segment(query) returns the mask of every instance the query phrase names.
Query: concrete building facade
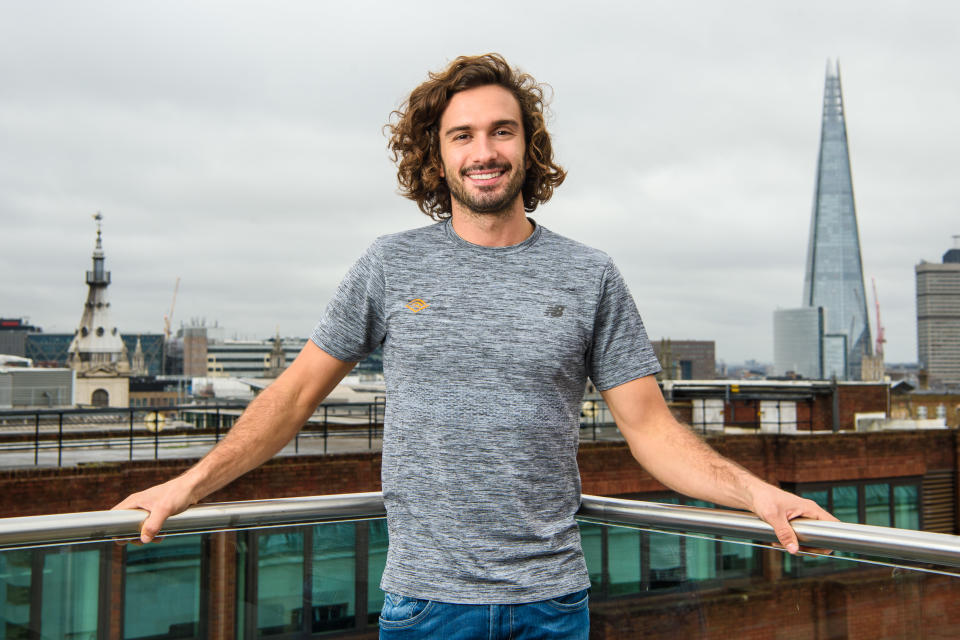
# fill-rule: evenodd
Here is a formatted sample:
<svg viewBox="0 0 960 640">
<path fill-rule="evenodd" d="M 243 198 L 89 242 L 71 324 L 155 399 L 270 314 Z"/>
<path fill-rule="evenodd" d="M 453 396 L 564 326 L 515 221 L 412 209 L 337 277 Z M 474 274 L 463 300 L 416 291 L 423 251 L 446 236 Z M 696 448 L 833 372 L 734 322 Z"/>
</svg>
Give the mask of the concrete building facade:
<svg viewBox="0 0 960 640">
<path fill-rule="evenodd" d="M 918 355 L 921 368 L 925 370 L 931 384 L 960 387 L 960 236 L 953 236 L 956 246 L 945 253 L 941 264 L 922 262 L 915 267 L 916 276 Z"/>
<path fill-rule="evenodd" d="M 716 371 L 715 342 L 703 340 L 674 340 L 666 338 L 652 342 L 654 350 L 663 370 L 657 377 L 661 379 L 674 380 L 711 380 L 716 378 Z"/>
<path fill-rule="evenodd" d="M 823 343 L 824 327 L 824 311 L 822 307 L 801 307 L 793 309 L 783 309 L 774 311 L 774 375 L 779 376 L 794 376 L 808 379 L 823 379 L 824 363 Z"/>
</svg>

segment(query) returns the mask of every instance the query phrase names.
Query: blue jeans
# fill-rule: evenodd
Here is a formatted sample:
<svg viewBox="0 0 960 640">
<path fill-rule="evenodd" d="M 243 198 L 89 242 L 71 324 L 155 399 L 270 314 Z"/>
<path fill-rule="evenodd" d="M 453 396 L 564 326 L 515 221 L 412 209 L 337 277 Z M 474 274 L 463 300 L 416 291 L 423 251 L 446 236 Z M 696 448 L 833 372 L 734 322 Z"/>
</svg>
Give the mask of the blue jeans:
<svg viewBox="0 0 960 640">
<path fill-rule="evenodd" d="M 387 593 L 379 621 L 380 640 L 588 640 L 589 631 L 588 592 L 584 590 L 554 599 L 530 603 L 506 605 L 477 605 L 445 603 L 418 599 Z"/>
</svg>

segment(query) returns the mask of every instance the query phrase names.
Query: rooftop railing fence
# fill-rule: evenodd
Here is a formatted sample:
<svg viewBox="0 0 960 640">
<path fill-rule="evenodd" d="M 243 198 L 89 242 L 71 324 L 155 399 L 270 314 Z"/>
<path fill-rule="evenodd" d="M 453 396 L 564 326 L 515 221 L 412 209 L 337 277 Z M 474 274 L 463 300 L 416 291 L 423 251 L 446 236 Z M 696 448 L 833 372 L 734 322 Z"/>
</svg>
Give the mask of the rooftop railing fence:
<svg viewBox="0 0 960 640">
<path fill-rule="evenodd" d="M 33 465 L 65 466 L 65 452 L 102 447 L 126 447 L 128 460 L 147 458 L 160 459 L 162 447 L 213 445 L 227 432 L 246 406 L 244 402 L 212 403 L 116 408 L 112 407 L 92 408 L 0 409 L 0 452 L 32 453 Z M 294 439 L 291 453 L 300 453 L 301 439 L 322 440 L 322 453 L 328 453 L 331 439 L 366 437 L 367 449 L 373 449 L 376 439 L 382 436 L 385 399 L 379 396 L 372 402 L 322 403 Z M 721 432 L 727 427 L 774 433 L 794 433 L 812 429 L 811 422 L 789 417 L 778 409 L 772 419 L 754 411 L 745 416 L 743 411 L 729 419 L 722 417 L 709 417 L 703 408 L 696 416 L 692 428 L 704 434 Z M 599 395 L 589 395 L 583 402 L 580 418 L 581 440 L 620 440 L 611 412 Z M 319 452 L 317 448 L 310 447 L 309 453 Z"/>
<path fill-rule="evenodd" d="M 166 521 L 163 542 L 144 546 L 116 545 L 111 541 L 135 539 L 145 514 L 137 510 L 103 511 L 0 519 L 0 638 L 35 637 L 157 639 L 372 637 L 382 596 L 377 586 L 386 559 L 387 537 L 383 499 L 379 492 L 198 505 Z M 578 516 L 591 586 L 592 637 L 762 637 L 788 632 L 797 637 L 848 637 L 854 625 L 860 637 L 876 637 L 869 625 L 885 638 L 954 637 L 960 630 L 960 617 L 951 615 L 960 588 L 960 536 L 845 523 L 798 520 L 793 524 L 804 546 L 834 550 L 834 556 L 807 555 L 797 559 L 769 546 L 775 538 L 770 527 L 754 516 L 741 512 L 589 496 L 584 496 Z M 850 554 L 867 554 L 870 564 Z"/>
<path fill-rule="evenodd" d="M 41 464 L 41 453 L 56 453 L 56 467 L 64 466 L 64 453 L 70 450 L 126 446 L 129 460 L 143 457 L 145 452 L 154 459 L 160 459 L 161 448 L 217 444 L 245 409 L 246 403 L 168 405 L 148 407 L 102 408 L 12 409 L 0 410 L 0 454 L 5 452 L 32 453 L 34 466 Z M 382 397 L 371 402 L 357 403 L 322 403 L 293 440 L 293 453 L 300 453 L 301 439 L 322 439 L 322 452 L 327 454 L 330 439 L 341 437 L 365 437 L 368 449 L 372 449 L 376 438 L 381 437 L 385 403 Z"/>
<path fill-rule="evenodd" d="M 195 506 L 166 520 L 162 535 L 221 531 L 385 517 L 386 513 L 381 492 L 203 504 Z M 772 527 L 752 514 L 732 510 L 684 506 L 584 495 L 577 516 L 581 521 L 717 536 L 726 536 L 769 543 L 777 542 Z M 792 522 L 801 544 L 806 547 L 960 568 L 960 536 L 852 523 L 799 519 Z M 0 549 L 82 542 L 136 539 L 145 514 L 137 510 L 111 510 L 0 519 Z"/>
</svg>

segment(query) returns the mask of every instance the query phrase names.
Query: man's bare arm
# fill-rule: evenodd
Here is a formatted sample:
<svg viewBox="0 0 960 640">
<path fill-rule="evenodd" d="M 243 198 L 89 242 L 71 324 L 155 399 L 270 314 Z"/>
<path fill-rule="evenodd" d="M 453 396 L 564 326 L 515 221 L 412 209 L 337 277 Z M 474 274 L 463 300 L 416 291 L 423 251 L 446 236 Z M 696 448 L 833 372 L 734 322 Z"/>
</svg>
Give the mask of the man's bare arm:
<svg viewBox="0 0 960 640">
<path fill-rule="evenodd" d="M 309 341 L 298 356 L 278 379 L 253 400 L 223 440 L 195 465 L 174 479 L 131 495 L 113 508 L 118 509 L 144 509 L 150 514 L 141 527 L 141 541 L 147 543 L 156 536 L 166 518 L 182 511 L 191 505 L 266 461 L 283 448 L 294 436 L 321 402 L 356 363 L 339 361 Z"/>
<path fill-rule="evenodd" d="M 837 520 L 814 502 L 784 491 L 760 479 L 742 467 L 719 454 L 673 417 L 654 378 L 647 376 L 601 392 L 635 459 L 663 484 L 682 494 L 723 505 L 752 511 L 772 526 L 781 544 L 793 554 L 799 549 L 798 540 L 788 520 L 800 517 L 828 520 Z"/>
</svg>

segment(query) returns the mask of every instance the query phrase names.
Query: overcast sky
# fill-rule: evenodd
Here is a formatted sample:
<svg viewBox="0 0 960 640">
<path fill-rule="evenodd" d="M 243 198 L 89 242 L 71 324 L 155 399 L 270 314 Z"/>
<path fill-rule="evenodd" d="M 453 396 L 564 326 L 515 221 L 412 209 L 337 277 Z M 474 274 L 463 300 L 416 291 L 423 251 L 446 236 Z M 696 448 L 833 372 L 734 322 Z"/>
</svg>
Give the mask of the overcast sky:
<svg viewBox="0 0 960 640">
<path fill-rule="evenodd" d="M 960 230 L 960 37 L 960 4 L 949 2 L 576 2 L 485 3 L 231 2 L 3 2 L 0 15 L 0 316 L 25 317 L 48 332 L 72 332 L 80 320 L 95 233 L 92 214 L 101 210 L 114 322 L 123 333 L 160 333 L 177 277 L 181 278 L 173 325 L 202 318 L 239 337 L 306 336 L 349 265 L 376 236 L 431 222 L 398 194 L 381 126 L 414 86 L 457 55 L 497 51 L 554 89 L 551 124 L 557 158 L 570 172 L 567 181 L 534 217 L 541 225 L 611 253 L 625 275 L 652 338 L 715 339 L 720 360 L 772 359 L 772 312 L 800 305 L 813 193 L 826 59 L 840 59 L 866 285 L 875 277 L 887 335 L 887 362 L 916 361 L 914 264 L 939 260 Z"/>
</svg>

